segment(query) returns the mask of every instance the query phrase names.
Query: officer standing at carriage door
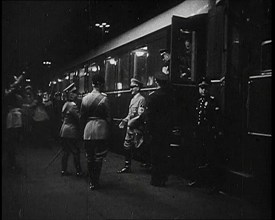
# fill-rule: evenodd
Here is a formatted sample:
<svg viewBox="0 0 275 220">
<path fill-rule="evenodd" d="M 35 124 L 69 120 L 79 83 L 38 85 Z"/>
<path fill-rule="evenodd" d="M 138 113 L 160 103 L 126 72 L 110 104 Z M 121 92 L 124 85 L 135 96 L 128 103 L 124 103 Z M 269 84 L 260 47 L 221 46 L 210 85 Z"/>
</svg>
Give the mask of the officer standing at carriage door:
<svg viewBox="0 0 275 220">
<path fill-rule="evenodd" d="M 203 182 L 207 183 L 212 182 L 215 175 L 214 171 L 216 171 L 217 166 L 219 158 L 218 152 L 216 147 L 217 144 L 216 139 L 220 132 L 218 131 L 219 111 L 220 109 L 217 103 L 215 98 L 209 94 L 209 90 L 211 85 L 211 81 L 207 78 L 203 77 L 200 81 L 198 85 L 199 91 L 199 98 L 196 107 L 196 113 L 195 130 L 194 134 L 196 143 L 196 156 L 197 160 L 195 165 L 197 169 L 195 171 L 191 182 L 187 185 L 191 186 L 198 183 L 198 181 L 200 185 Z M 209 171 L 207 178 L 205 175 L 201 175 L 205 169 Z"/>
<path fill-rule="evenodd" d="M 79 110 L 75 102 L 77 98 L 77 94 L 76 92 L 77 90 L 73 82 L 71 85 L 64 89 L 64 92 L 68 91 L 68 99 L 63 106 L 62 110 L 63 122 L 60 132 L 61 142 L 62 147 L 63 151 L 62 162 L 61 164 L 62 168 L 61 175 L 64 176 L 68 174 L 67 172 L 67 168 L 68 158 L 70 154 L 73 154 L 74 163 L 76 171 L 76 176 L 81 176 L 82 172 L 82 170 L 80 164 L 80 149 L 77 142 L 78 142 L 80 133 L 79 130 L 80 129 L 79 122 L 79 116 L 80 118 Z"/>
<path fill-rule="evenodd" d="M 131 172 L 131 166 L 132 152 L 133 148 L 139 148 L 142 142 L 142 135 L 139 134 L 135 132 L 134 127 L 133 129 L 132 124 L 139 124 L 137 123 L 136 123 L 140 117 L 144 112 L 145 104 L 145 98 L 140 94 L 140 90 L 142 86 L 142 82 L 135 78 L 132 78 L 130 83 L 132 98 L 130 102 L 128 114 L 121 122 L 118 127 L 122 129 L 127 125 L 127 129 L 125 138 L 124 142 L 125 160 L 125 164 L 123 168 L 120 170 L 116 172 L 121 173 L 127 173 Z"/>
<path fill-rule="evenodd" d="M 200 96 L 198 100 L 196 108 L 196 112 L 197 118 L 196 117 L 195 137 L 198 142 L 198 146 L 200 149 L 201 154 L 199 158 L 199 166 L 207 166 L 212 158 L 213 154 L 212 150 L 215 142 L 214 139 L 216 138 L 218 121 L 219 106 L 218 106 L 215 98 L 209 94 L 209 90 L 211 85 L 211 81 L 205 77 L 203 77 L 199 84 L 199 94 Z"/>
</svg>

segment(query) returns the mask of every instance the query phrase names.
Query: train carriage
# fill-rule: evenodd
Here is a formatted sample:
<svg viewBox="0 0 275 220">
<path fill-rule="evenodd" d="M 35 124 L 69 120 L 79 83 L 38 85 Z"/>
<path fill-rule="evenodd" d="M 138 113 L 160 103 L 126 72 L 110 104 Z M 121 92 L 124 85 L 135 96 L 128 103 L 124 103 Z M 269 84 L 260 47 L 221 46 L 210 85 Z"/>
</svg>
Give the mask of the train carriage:
<svg viewBox="0 0 275 220">
<path fill-rule="evenodd" d="M 162 62 L 159 53 L 160 49 L 166 48 L 171 51 L 170 74 L 170 80 L 173 86 L 176 102 L 175 114 L 176 120 L 171 137 L 171 148 L 170 155 L 172 170 L 178 173 L 184 175 L 190 171 L 192 160 L 189 156 L 193 144 L 192 129 L 194 123 L 195 105 L 198 95 L 197 82 L 203 76 L 209 77 L 213 84 L 211 92 L 217 99 L 221 107 L 223 136 L 221 143 L 228 160 L 226 165 L 228 174 L 227 190 L 237 192 L 250 194 L 254 187 L 261 186 L 262 191 L 257 191 L 263 193 L 264 189 L 270 190 L 271 172 L 271 122 L 271 79 L 272 75 L 271 62 L 271 1 L 257 0 L 248 1 L 206 0 L 186 0 L 177 6 L 112 40 L 98 47 L 65 68 L 58 75 L 64 86 L 52 85 L 59 90 L 70 83 L 75 82 L 79 92 L 82 96 L 91 91 L 91 76 L 95 73 L 103 74 L 106 81 L 106 92 L 110 100 L 113 119 L 113 132 L 110 150 L 122 154 L 124 133 L 126 132 L 118 129 L 118 124 L 122 118 L 126 116 L 130 99 L 130 79 L 137 75 L 143 83 L 142 93 L 147 97 L 149 93 L 156 89 L 155 76 L 161 69 Z M 188 52 L 185 47 L 186 40 L 191 44 Z"/>
</svg>

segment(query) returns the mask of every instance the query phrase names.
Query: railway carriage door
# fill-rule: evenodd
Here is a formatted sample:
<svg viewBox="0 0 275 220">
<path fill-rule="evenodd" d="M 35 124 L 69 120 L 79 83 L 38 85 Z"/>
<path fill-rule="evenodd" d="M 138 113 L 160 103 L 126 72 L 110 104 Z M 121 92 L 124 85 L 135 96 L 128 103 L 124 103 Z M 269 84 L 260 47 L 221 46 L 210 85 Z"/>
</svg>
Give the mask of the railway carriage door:
<svg viewBox="0 0 275 220">
<path fill-rule="evenodd" d="M 171 61 L 170 65 L 171 71 L 171 82 L 178 84 L 188 84 L 196 82 L 196 80 L 200 78 L 200 76 L 206 72 L 206 52 L 207 34 L 206 30 L 207 20 L 207 14 L 201 14 L 188 18 L 184 18 L 176 16 L 172 16 L 171 43 Z"/>
</svg>

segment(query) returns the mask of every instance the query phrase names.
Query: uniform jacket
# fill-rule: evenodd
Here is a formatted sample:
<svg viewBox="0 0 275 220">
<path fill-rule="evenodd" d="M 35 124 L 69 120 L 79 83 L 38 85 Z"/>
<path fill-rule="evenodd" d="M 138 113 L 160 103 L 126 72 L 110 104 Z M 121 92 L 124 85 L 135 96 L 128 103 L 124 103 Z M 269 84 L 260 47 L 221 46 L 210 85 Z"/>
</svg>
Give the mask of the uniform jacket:
<svg viewBox="0 0 275 220">
<path fill-rule="evenodd" d="M 109 135 L 109 128 L 111 120 L 109 105 L 107 96 L 104 94 L 97 91 L 92 91 L 92 92 L 85 96 L 82 100 L 80 112 L 81 121 L 83 128 L 84 126 L 84 131 L 83 136 L 84 140 L 98 140 L 107 139 Z"/>
<path fill-rule="evenodd" d="M 173 112 L 174 102 L 173 95 L 170 90 L 171 89 L 165 88 L 161 88 L 150 94 L 148 98 L 147 109 L 146 113 L 148 126 L 148 131 L 152 136 L 156 136 L 160 139 L 163 138 L 167 138 L 170 134 L 173 121 Z"/>
<path fill-rule="evenodd" d="M 197 103 L 196 110 L 197 114 L 196 125 L 198 127 L 204 127 L 206 130 L 211 131 L 209 130 L 214 130 L 217 128 L 218 124 L 219 107 L 214 97 L 207 95 L 209 96 L 201 97 L 200 97 Z"/>
<path fill-rule="evenodd" d="M 63 123 L 60 130 L 60 136 L 66 138 L 78 138 L 79 136 L 79 116 L 80 116 L 78 108 L 75 102 L 69 101 L 67 101 L 63 106 L 62 110 L 62 114 L 64 118 Z"/>
<path fill-rule="evenodd" d="M 145 104 L 146 106 L 145 98 L 139 93 L 138 93 L 131 99 L 129 107 L 128 114 L 124 119 L 125 120 L 127 120 L 129 126 L 129 121 L 131 124 L 131 121 L 130 120 L 140 115 L 144 112 Z"/>
</svg>

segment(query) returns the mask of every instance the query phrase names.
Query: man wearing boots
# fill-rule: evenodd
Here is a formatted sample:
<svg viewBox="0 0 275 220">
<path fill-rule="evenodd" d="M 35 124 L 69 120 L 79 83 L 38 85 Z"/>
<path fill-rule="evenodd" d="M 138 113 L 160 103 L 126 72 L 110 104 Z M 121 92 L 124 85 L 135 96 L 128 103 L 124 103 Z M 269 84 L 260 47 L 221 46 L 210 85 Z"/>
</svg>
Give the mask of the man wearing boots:
<svg viewBox="0 0 275 220">
<path fill-rule="evenodd" d="M 173 115 L 174 101 L 173 97 L 173 93 L 169 84 L 168 75 L 162 73 L 156 74 L 156 80 L 158 88 L 155 92 L 151 93 L 148 98 L 147 113 L 147 121 L 148 131 L 151 137 L 151 161 L 152 165 L 151 174 L 151 180 L 150 184 L 157 187 L 164 187 L 168 178 L 168 152 L 170 144 L 170 135 L 172 131 Z"/>
<path fill-rule="evenodd" d="M 142 82 L 135 78 L 132 78 L 131 81 L 130 85 L 131 91 L 132 96 L 133 96 L 130 102 L 128 114 L 121 122 L 119 125 L 119 128 L 122 129 L 127 125 L 127 129 L 125 138 L 124 142 L 125 162 L 125 166 L 120 170 L 116 172 L 121 173 L 127 173 L 131 172 L 131 166 L 132 152 L 133 148 L 138 148 L 140 145 L 142 138 L 142 134 L 137 132 L 138 131 L 133 128 L 138 126 L 133 126 L 134 124 L 138 124 L 139 120 L 144 112 L 145 104 L 145 98 L 140 94 L 140 90 L 142 86 Z"/>
<path fill-rule="evenodd" d="M 64 90 L 68 92 L 68 100 L 63 106 L 62 111 L 63 119 L 63 123 L 60 132 L 61 142 L 63 150 L 62 163 L 62 168 L 61 175 L 64 176 L 68 174 L 67 172 L 67 168 L 68 158 L 71 152 L 73 155 L 75 168 L 76 170 L 76 174 L 78 177 L 81 176 L 82 172 L 80 164 L 80 150 L 78 145 L 79 131 L 80 127 L 79 126 L 79 111 L 75 101 L 77 97 L 76 88 L 73 83 L 71 85 Z"/>
<path fill-rule="evenodd" d="M 92 92 L 83 97 L 80 110 L 80 115 L 81 125 L 84 131 L 83 133 L 84 145 L 86 151 L 87 165 L 89 177 L 89 187 L 92 191 L 99 187 L 99 179 L 101 171 L 103 159 L 107 154 L 107 140 L 109 136 L 109 132 L 111 120 L 110 112 L 107 95 L 101 92 L 104 87 L 105 81 L 103 77 L 97 74 L 92 77 L 92 84 L 93 88 Z"/>
<path fill-rule="evenodd" d="M 199 91 L 199 97 L 196 108 L 196 120 L 194 136 L 196 143 L 196 152 L 197 160 L 195 164 L 196 167 L 190 182 L 189 181 L 188 186 L 200 185 L 201 184 L 212 185 L 213 189 L 218 188 L 222 184 L 223 172 L 222 167 L 219 165 L 224 162 L 222 161 L 223 157 L 220 153 L 220 149 L 218 149 L 217 142 L 218 136 L 222 135 L 221 129 L 219 124 L 220 114 L 220 109 L 215 97 L 210 95 L 209 93 L 211 82 L 208 78 L 204 77 L 199 81 L 198 87 Z"/>
</svg>

